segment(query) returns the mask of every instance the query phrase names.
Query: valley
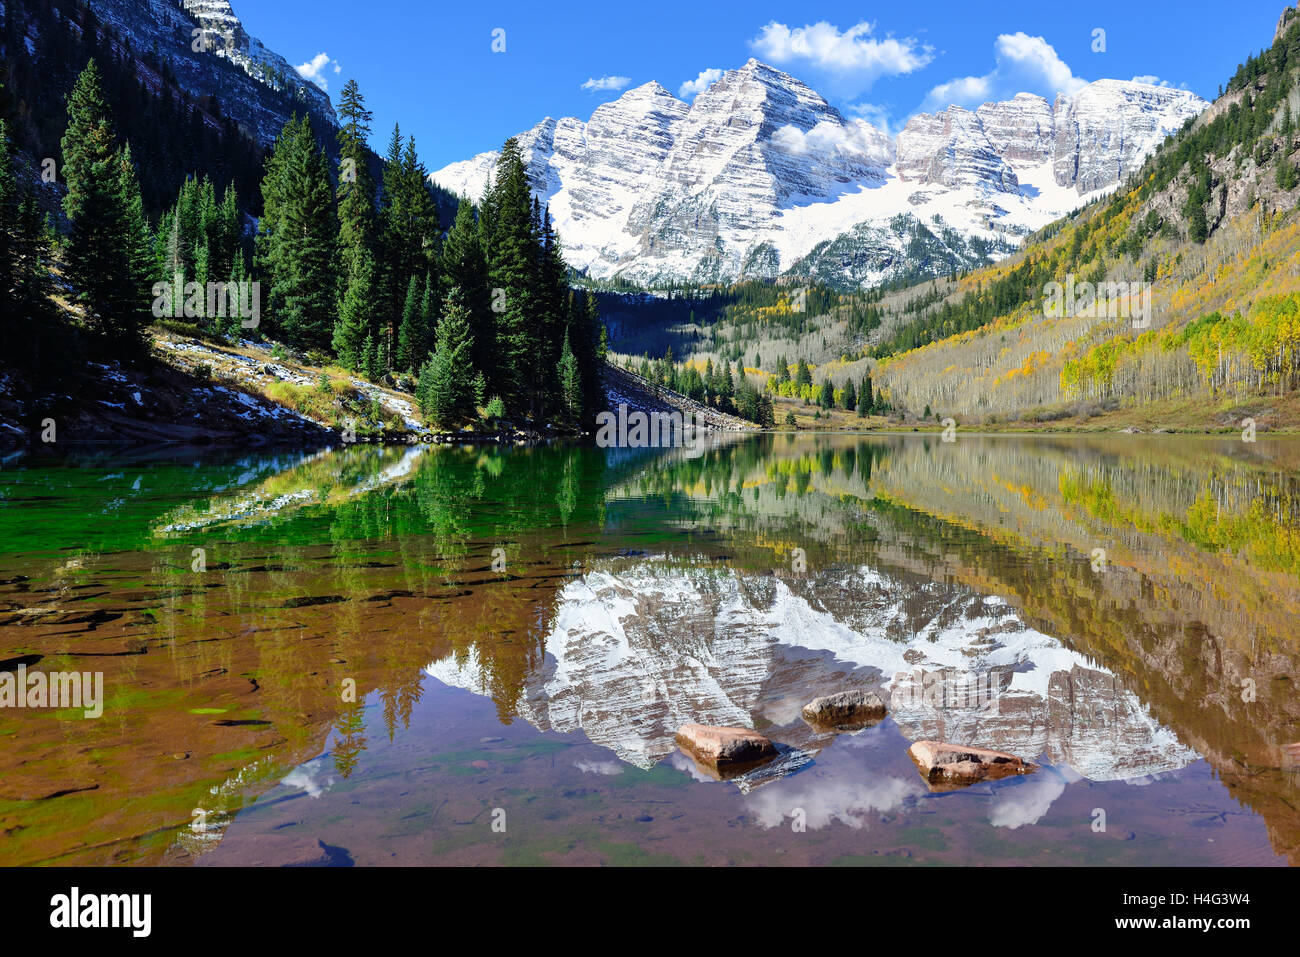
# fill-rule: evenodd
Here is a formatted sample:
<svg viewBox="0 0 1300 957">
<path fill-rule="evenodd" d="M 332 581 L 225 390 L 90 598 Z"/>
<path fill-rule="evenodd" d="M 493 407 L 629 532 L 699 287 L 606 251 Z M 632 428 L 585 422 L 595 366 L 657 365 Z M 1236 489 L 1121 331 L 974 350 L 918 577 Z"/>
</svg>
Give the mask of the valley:
<svg viewBox="0 0 1300 957">
<path fill-rule="evenodd" d="M 816 24 L 749 7 L 462 8 L 385 0 L 364 8 L 325 0 L 0 0 L 0 869 L 19 868 L 13 912 L 43 925 L 63 868 L 144 868 L 163 939 L 193 942 L 196 901 L 225 900 L 227 872 L 297 915 L 343 885 L 267 867 L 747 867 L 1006 867 L 994 881 L 874 881 L 870 900 L 899 915 L 943 894 L 1006 939 L 1033 931 L 1015 913 L 1062 915 L 1080 937 L 1129 908 L 1161 913 L 1191 869 L 1214 868 L 1226 895 L 1300 852 L 1300 8 L 1249 0 L 1226 12 L 1169 4 L 1144 21 L 1119 1 L 1084 10 L 1041 6 L 854 9 L 831 2 Z M 371 913 L 408 913 L 399 897 L 358 882 L 323 922 L 267 917 L 299 947 Z M 1036 869 L 1090 867 L 1071 900 Z M 1172 876 L 1135 893 L 1131 868 L 1166 868 Z M 592 896 L 554 882 L 562 906 Z"/>
</svg>

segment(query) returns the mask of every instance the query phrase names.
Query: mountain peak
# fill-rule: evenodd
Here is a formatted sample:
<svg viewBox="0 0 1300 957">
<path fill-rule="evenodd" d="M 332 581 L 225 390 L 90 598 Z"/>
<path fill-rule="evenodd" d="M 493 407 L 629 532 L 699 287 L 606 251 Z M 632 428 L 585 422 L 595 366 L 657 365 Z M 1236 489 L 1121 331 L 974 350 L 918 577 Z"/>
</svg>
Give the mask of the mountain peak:
<svg viewBox="0 0 1300 957">
<path fill-rule="evenodd" d="M 975 236 L 1009 251 L 1008 238 L 1025 234 L 1072 208 L 1074 199 L 1115 184 L 1132 171 L 1163 136 L 1201 108 L 1188 92 L 1130 83 L 1091 85 L 1055 104 L 1028 92 L 972 110 L 955 105 L 940 113 L 914 115 L 895 143 L 863 120 L 848 120 L 802 81 L 752 57 L 686 103 L 652 80 L 598 106 L 588 121 L 566 120 L 535 128 L 524 155 L 533 189 L 550 206 L 569 264 L 597 278 L 620 275 L 641 281 L 721 281 L 747 276 L 795 275 L 814 248 L 826 247 L 827 264 L 866 243 L 862 282 L 897 260 L 906 229 L 892 224 L 908 219 L 954 230 L 955 242 Z M 482 154 L 432 173 L 432 181 L 456 193 L 479 197 L 496 154 Z"/>
<path fill-rule="evenodd" d="M 630 102 L 640 100 L 669 98 L 667 99 L 678 100 L 670 91 L 657 81 L 653 80 L 627 90 L 613 102 L 625 101 Z"/>
<path fill-rule="evenodd" d="M 727 72 L 753 78 L 769 84 L 806 86 L 800 80 L 780 69 L 751 56 L 740 68 Z"/>
</svg>

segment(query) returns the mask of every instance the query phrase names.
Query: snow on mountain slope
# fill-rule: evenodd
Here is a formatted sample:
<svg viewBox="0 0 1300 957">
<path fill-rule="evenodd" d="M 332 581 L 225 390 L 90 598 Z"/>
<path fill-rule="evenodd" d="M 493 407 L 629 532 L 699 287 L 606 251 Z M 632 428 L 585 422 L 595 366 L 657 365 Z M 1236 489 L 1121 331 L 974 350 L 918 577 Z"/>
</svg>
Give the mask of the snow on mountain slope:
<svg viewBox="0 0 1300 957">
<path fill-rule="evenodd" d="M 936 272 L 1006 253 L 1021 237 L 1122 182 L 1163 138 L 1208 105 L 1190 92 L 1123 81 L 1101 80 L 1054 104 L 1028 93 L 971 111 L 958 108 L 913 117 L 895 141 L 865 121 L 846 119 L 808 85 L 753 58 L 738 70 L 728 71 L 687 105 L 656 83 L 647 83 L 596 109 L 589 121 L 548 118 L 518 137 L 535 192 L 550 208 L 570 263 L 596 277 L 620 276 L 644 282 L 672 280 L 714 281 L 744 277 L 809 276 L 847 286 L 867 286 L 916 266 L 907 257 L 919 240 Z M 499 153 L 487 152 L 432 173 L 435 184 L 478 201 L 488 182 Z"/>
<path fill-rule="evenodd" d="M 1190 117 L 1196 115 L 1210 104 L 1191 92 L 1128 81 L 1100 80 L 1087 86 L 1071 99 L 1058 98 L 1054 108 L 1056 132 L 1053 159 L 1056 182 L 1061 185 L 1074 185 L 1082 192 L 1099 189 L 1114 183 L 1136 170 L 1144 158 Z"/>
<path fill-rule="evenodd" d="M 1033 760 L 1045 754 L 1053 764 L 1068 764 L 1090 780 L 1123 780 L 1180 768 L 1196 758 L 1113 675 L 1021 621 L 1012 607 L 998 598 L 943 584 L 922 586 L 891 579 L 867 567 L 849 568 L 789 581 L 704 568 L 686 568 L 647 561 L 627 567 L 598 567 L 563 588 L 549 623 L 543 662 L 527 678 L 516 706 L 521 716 L 539 729 L 582 733 L 633 766 L 648 769 L 675 751 L 674 733 L 687 722 L 763 728 L 772 739 L 796 750 L 792 761 L 775 763 L 739 783 L 744 791 L 804 765 L 834 737 L 814 733 L 799 716 L 799 708 L 810 699 L 850 687 L 876 687 L 889 693 L 891 717 L 909 739 L 971 740 Z M 450 686 L 489 694 L 493 685 L 476 654 L 448 656 L 429 665 L 426 673 Z"/>
<path fill-rule="evenodd" d="M 284 58 L 247 33 L 228 0 L 88 0 L 95 14 L 138 51 L 153 51 L 162 56 L 183 87 L 194 96 L 216 95 L 223 110 L 260 142 L 272 142 L 291 113 L 309 112 L 327 124 L 338 125 L 328 95 L 313 83 L 303 79 Z M 218 61 L 223 60 L 234 67 L 234 71 Z"/>
</svg>

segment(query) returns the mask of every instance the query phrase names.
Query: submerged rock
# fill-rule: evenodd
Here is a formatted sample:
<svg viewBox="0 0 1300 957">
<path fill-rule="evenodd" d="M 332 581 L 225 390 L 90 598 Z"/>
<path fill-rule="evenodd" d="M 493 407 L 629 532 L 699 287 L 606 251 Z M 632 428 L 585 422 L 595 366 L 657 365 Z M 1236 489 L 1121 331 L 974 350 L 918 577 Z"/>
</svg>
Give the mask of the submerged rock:
<svg viewBox="0 0 1300 957">
<path fill-rule="evenodd" d="M 725 777 L 744 772 L 767 762 L 777 756 L 777 750 L 770 740 L 753 730 L 739 727 L 723 727 L 688 724 L 681 727 L 676 734 L 676 744 L 705 769 L 715 771 L 719 777 Z"/>
<path fill-rule="evenodd" d="M 1033 772 L 1037 768 L 1010 754 L 976 747 L 927 740 L 915 742 L 907 751 L 932 790 L 940 790 L 964 787 L 977 782 Z"/>
<path fill-rule="evenodd" d="M 859 690 L 851 690 L 816 698 L 803 707 L 802 714 L 805 721 L 816 728 L 823 729 L 856 730 L 885 717 L 886 705 L 876 693 Z"/>
</svg>

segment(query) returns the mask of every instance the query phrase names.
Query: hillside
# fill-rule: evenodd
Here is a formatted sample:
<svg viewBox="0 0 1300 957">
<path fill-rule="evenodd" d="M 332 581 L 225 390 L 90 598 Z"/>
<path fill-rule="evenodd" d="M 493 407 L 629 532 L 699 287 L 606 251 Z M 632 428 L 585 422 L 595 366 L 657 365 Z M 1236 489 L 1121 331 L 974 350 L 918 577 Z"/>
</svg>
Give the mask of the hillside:
<svg viewBox="0 0 1300 957">
<path fill-rule="evenodd" d="M 871 347 L 880 360 L 876 376 L 895 406 L 917 415 L 926 407 L 976 423 L 1020 418 L 1038 422 L 1165 402 L 1175 428 L 1180 400 L 1219 408 L 1227 419 L 1262 408 L 1261 428 L 1281 423 L 1271 410 L 1296 390 L 1300 339 L 1300 173 L 1295 118 L 1300 112 L 1300 18 L 1289 8 L 1280 19 L 1272 46 L 1243 63 L 1211 108 L 1164 143 L 1119 192 L 1039 232 L 1021 252 L 996 265 L 966 274 L 946 289 L 935 289 L 919 309 L 889 308 Z M 1070 308 L 1049 308 L 1050 283 L 1093 284 L 1099 293 L 1091 304 L 1081 299 Z M 1141 315 L 1141 299 L 1113 295 L 1139 289 L 1150 298 L 1149 318 Z M 919 287 L 896 297 L 917 304 L 929 290 Z"/>
<path fill-rule="evenodd" d="M 248 35 L 227 0 L 33 0 L 7 0 L 0 9 L 0 116 L 6 117 L 28 180 L 40 187 L 44 209 L 58 217 L 63 183 L 40 180 L 44 159 L 55 159 L 57 171 L 64 167 L 60 141 L 67 124 L 65 95 L 88 60 L 94 57 L 104 74 L 107 98 L 115 113 L 123 140 L 131 144 L 146 211 L 155 216 L 170 204 L 187 175 L 208 175 L 220 188 L 233 183 L 245 212 L 260 215 L 261 201 L 258 185 L 266 152 L 292 115 L 307 115 L 321 145 L 337 159 L 336 133 L 339 123 L 328 94 L 299 76 L 283 57 Z M 432 190 L 445 223 L 455 214 L 455 198 L 433 185 Z M 378 174 L 382 159 L 371 151 L 367 157 L 373 174 Z"/>
</svg>

